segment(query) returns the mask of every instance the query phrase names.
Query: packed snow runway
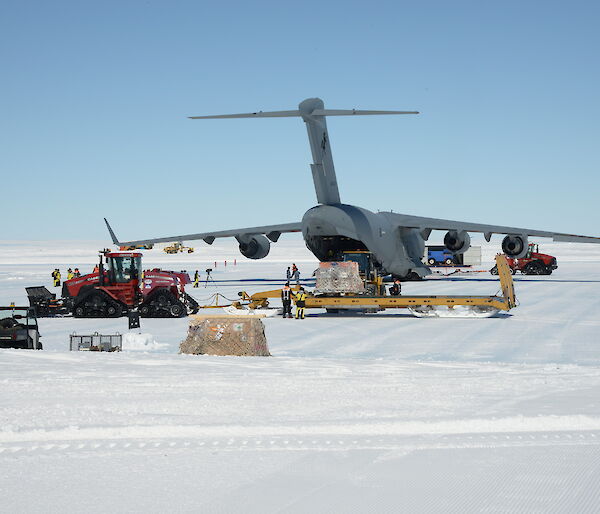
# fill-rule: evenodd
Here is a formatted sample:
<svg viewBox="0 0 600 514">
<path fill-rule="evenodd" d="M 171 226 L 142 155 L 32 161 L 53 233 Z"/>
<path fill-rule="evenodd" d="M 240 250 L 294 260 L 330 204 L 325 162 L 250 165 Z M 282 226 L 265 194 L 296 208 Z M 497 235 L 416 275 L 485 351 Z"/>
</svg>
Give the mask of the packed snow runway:
<svg viewBox="0 0 600 514">
<path fill-rule="evenodd" d="M 177 355 L 178 345 L 186 334 L 187 320 L 142 320 L 142 335 L 129 334 L 122 354 L 68 352 L 69 334 L 127 332 L 127 319 L 108 320 L 40 319 L 44 351 L 0 350 L 0 461 L 1 489 L 0 506 L 4 512 L 143 512 L 362 512 L 369 511 L 472 512 L 489 511 L 598 512 L 600 501 L 600 249 L 590 245 L 546 244 L 544 250 L 557 256 L 559 267 L 553 276 L 515 277 L 519 308 L 491 319 L 418 319 L 401 310 L 371 315 L 329 315 L 315 311 L 305 320 L 265 319 L 271 359 Z M 24 286 L 50 284 L 51 269 L 77 266 L 85 272 L 92 268 L 103 242 L 73 243 L 1 242 L 0 247 L 0 304 L 26 302 Z M 249 278 L 279 279 L 294 261 L 307 279 L 317 264 L 300 241 L 290 240 L 274 245 L 270 257 L 256 263 L 237 257 L 233 243 L 223 243 L 197 249 L 196 254 L 168 256 L 158 250 L 146 252 L 144 266 L 203 271 L 217 263 L 214 280 Z M 485 272 L 403 284 L 404 294 L 494 294 L 498 288 L 497 279 Z M 251 293 L 272 287 L 260 283 L 209 283 L 188 291 L 200 300 L 218 291 L 233 299 L 242 288 Z M 495 246 L 484 247 L 485 268 L 490 268 Z"/>
</svg>

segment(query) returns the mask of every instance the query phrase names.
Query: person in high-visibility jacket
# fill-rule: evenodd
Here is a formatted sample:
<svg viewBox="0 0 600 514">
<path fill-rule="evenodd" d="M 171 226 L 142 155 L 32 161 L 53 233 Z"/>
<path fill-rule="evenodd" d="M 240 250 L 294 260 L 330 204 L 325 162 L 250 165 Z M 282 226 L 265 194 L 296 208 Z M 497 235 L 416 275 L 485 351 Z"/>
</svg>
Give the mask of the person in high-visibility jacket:
<svg viewBox="0 0 600 514">
<path fill-rule="evenodd" d="M 193 286 L 194 288 L 198 288 L 199 286 L 199 282 L 200 276 L 198 270 L 196 270 L 194 274 Z"/>
<path fill-rule="evenodd" d="M 291 307 L 291 298 L 292 292 L 288 282 L 286 283 L 281 292 L 281 296 L 283 308 L 283 318 L 287 317 L 290 319 L 292 318 Z"/>
<path fill-rule="evenodd" d="M 55 269 L 52 275 L 54 280 L 54 287 L 60 287 L 61 283 L 61 275 L 59 269 L 57 269 L 59 268 Z"/>
<path fill-rule="evenodd" d="M 295 294 L 296 308 L 295 319 L 305 319 L 305 310 L 306 294 L 304 288 L 300 287 L 299 291 Z"/>
<path fill-rule="evenodd" d="M 74 278 L 74 274 L 71 268 L 68 268 L 67 273 L 67 280 L 70 280 Z"/>
<path fill-rule="evenodd" d="M 390 296 L 397 296 L 401 294 L 401 284 L 400 280 L 397 278 L 394 280 L 394 284 L 390 287 L 389 292 Z"/>
</svg>

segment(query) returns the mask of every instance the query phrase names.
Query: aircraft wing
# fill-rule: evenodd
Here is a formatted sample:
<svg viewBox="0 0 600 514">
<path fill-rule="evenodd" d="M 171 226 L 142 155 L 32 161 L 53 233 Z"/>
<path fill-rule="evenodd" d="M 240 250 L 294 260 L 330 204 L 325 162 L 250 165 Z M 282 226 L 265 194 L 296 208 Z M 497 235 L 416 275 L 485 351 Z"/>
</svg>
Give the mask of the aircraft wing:
<svg viewBox="0 0 600 514">
<path fill-rule="evenodd" d="M 550 238 L 558 242 L 600 243 L 600 237 L 587 236 L 553 232 L 531 229 L 474 223 L 423 217 L 392 213 L 387 213 L 394 225 L 410 228 L 418 228 L 426 240 L 432 230 L 477 232 L 482 233 L 487 241 L 491 239 L 492 234 L 503 234 L 524 235 L 538 237 Z"/>
<path fill-rule="evenodd" d="M 301 222 L 254 227 L 222 231 L 180 235 L 158 238 L 154 238 L 131 241 L 119 241 L 106 218 L 104 218 L 107 227 L 114 244 L 118 246 L 128 246 L 159 243 L 179 242 L 193 240 L 203 240 L 208 244 L 212 244 L 216 238 L 263 234 L 272 241 L 276 242 L 282 233 L 293 232 L 301 232 Z"/>
</svg>

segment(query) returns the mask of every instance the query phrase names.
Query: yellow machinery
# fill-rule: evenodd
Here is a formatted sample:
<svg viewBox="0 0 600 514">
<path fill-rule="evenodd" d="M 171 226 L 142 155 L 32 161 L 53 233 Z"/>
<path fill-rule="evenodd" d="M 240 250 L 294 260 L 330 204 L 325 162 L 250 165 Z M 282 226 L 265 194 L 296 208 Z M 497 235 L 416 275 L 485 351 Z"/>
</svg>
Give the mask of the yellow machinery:
<svg viewBox="0 0 600 514">
<path fill-rule="evenodd" d="M 355 262 L 358 264 L 360 277 L 364 281 L 366 290 L 369 294 L 378 295 L 385 295 L 385 289 L 383 285 L 383 277 L 379 274 L 380 266 L 375 262 L 373 254 L 371 252 L 364 250 L 355 250 L 342 252 L 342 262 Z"/>
<path fill-rule="evenodd" d="M 256 293 L 249 295 L 244 291 L 239 294 L 241 301 L 232 303 L 233 306 L 241 309 L 246 307 L 252 309 L 263 308 L 267 308 L 269 304 L 268 299 L 271 298 L 281 298 L 281 293 L 282 289 L 273 290 Z M 292 292 L 296 292 L 299 291 L 300 285 L 291 287 Z M 241 303 L 246 302 L 248 303 Z"/>
<path fill-rule="evenodd" d="M 152 244 L 146 244 L 142 245 L 133 245 L 121 246 L 119 247 L 119 251 L 134 251 L 139 249 L 140 250 L 150 250 L 152 249 L 154 245 Z"/>
<path fill-rule="evenodd" d="M 407 308 L 415 315 L 421 317 L 485 317 L 490 316 L 500 311 L 508 311 L 516 306 L 516 300 L 512 275 L 504 255 L 496 255 L 502 296 L 419 296 L 345 295 L 341 296 L 323 295 L 317 296 L 307 293 L 305 308 L 318 308 L 332 310 L 382 310 L 390 308 Z M 268 298 L 280 298 L 281 289 L 256 293 L 251 296 L 244 292 L 240 293 L 241 301 L 232 303 L 233 307 L 255 309 L 268 307 Z M 381 277 L 375 277 L 377 285 L 381 285 Z M 297 286 L 292 289 L 297 292 Z"/>
<path fill-rule="evenodd" d="M 188 252 L 186 253 L 193 253 L 195 248 L 191 247 L 185 246 L 180 242 L 175 242 L 170 245 L 167 246 L 163 249 L 165 253 L 170 254 L 176 254 L 181 252 L 182 253 L 186 251 Z"/>
</svg>

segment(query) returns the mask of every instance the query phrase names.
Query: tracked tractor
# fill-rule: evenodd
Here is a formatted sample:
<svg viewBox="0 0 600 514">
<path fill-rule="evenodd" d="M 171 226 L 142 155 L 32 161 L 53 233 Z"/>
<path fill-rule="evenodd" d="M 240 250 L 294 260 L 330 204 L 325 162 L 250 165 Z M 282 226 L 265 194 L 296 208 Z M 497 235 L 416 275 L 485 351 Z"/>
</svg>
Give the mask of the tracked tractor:
<svg viewBox="0 0 600 514">
<path fill-rule="evenodd" d="M 539 252 L 539 245 L 536 243 L 529 243 L 527 253 L 523 258 L 518 259 L 512 258 L 507 256 L 507 261 L 512 274 L 514 275 L 517 271 L 527 275 L 550 275 L 558 267 L 556 258 L 552 255 L 544 254 Z M 497 275 L 498 271 L 496 265 L 490 270 L 490 274 Z"/>
<path fill-rule="evenodd" d="M 132 309 L 137 308 L 142 317 L 152 317 L 179 318 L 198 311 L 198 303 L 185 292 L 185 285 L 191 282 L 186 272 L 176 272 L 156 269 L 142 272 L 142 254 L 137 252 L 119 252 L 101 251 L 98 270 L 86 275 L 63 282 L 62 298 L 53 301 L 55 314 L 67 314 L 72 313 L 74 317 L 85 318 L 114 318 L 122 316 Z M 30 302 L 40 313 L 48 310 L 42 302 L 47 302 L 39 292 L 41 288 L 27 288 Z M 31 295 L 29 290 L 36 290 L 36 296 Z"/>
</svg>

